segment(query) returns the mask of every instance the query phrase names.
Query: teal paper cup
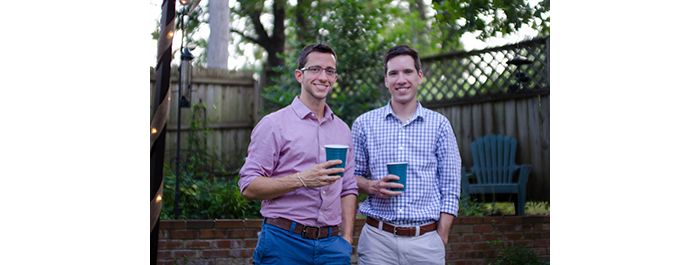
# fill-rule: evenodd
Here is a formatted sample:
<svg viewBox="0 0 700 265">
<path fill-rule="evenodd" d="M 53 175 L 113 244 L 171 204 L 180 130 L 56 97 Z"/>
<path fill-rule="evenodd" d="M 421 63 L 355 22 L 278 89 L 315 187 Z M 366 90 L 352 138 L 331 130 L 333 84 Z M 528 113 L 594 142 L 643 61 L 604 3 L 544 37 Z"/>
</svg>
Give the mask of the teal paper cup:
<svg viewBox="0 0 700 265">
<path fill-rule="evenodd" d="M 404 189 L 394 188 L 390 189 L 393 191 L 404 191 L 406 186 L 407 171 L 408 163 L 406 162 L 393 162 L 391 163 L 387 163 L 387 166 L 388 174 L 392 174 L 398 176 L 400 179 L 397 181 L 391 181 L 404 185 Z"/>
<path fill-rule="evenodd" d="M 326 161 L 335 160 L 341 160 L 342 162 L 341 164 L 333 166 L 332 168 L 345 168 L 346 157 L 347 153 L 348 147 L 347 145 L 339 145 L 334 144 L 330 145 L 325 145 L 326 159 Z M 337 174 L 332 174 L 338 176 L 340 176 L 344 173 L 339 173 Z"/>
</svg>

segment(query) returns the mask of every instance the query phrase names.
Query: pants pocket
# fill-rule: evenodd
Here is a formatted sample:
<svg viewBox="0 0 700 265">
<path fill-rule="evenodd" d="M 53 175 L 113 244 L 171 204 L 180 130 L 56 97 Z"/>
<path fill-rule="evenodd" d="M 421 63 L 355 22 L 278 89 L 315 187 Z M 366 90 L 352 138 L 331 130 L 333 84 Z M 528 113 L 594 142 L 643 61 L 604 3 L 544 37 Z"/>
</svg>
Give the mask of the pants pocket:
<svg viewBox="0 0 700 265">
<path fill-rule="evenodd" d="M 265 238 L 266 230 L 266 229 L 263 227 L 259 233 L 258 240 L 256 247 L 253 254 L 253 263 L 256 264 L 261 264 L 262 261 L 264 257 Z"/>
</svg>

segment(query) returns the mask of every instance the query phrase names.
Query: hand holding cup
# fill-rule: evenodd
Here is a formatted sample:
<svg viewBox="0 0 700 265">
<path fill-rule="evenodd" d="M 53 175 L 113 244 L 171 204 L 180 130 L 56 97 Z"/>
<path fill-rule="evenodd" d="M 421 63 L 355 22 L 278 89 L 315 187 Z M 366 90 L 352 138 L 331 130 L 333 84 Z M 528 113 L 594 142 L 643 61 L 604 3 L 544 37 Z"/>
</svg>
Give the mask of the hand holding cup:
<svg viewBox="0 0 700 265">
<path fill-rule="evenodd" d="M 299 173 L 298 177 L 302 180 L 304 185 L 308 188 L 312 188 L 324 186 L 332 184 L 340 178 L 340 174 L 344 173 L 344 168 L 333 167 L 342 163 L 342 160 L 332 160 L 317 164 L 306 170 L 300 173 Z"/>
<path fill-rule="evenodd" d="M 403 192 L 397 191 L 392 191 L 395 189 L 402 189 L 404 185 L 398 183 L 399 177 L 392 174 L 388 175 L 379 180 L 370 181 L 369 193 L 377 197 L 382 198 L 388 198 L 399 195 Z"/>
</svg>

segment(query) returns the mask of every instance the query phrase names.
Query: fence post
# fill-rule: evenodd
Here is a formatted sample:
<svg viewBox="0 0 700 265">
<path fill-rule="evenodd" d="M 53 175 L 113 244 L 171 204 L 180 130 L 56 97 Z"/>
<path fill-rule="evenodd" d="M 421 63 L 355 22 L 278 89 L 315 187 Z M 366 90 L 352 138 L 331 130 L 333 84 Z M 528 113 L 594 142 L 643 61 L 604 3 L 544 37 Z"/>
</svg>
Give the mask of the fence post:
<svg viewBox="0 0 700 265">
<path fill-rule="evenodd" d="M 159 124 L 159 128 L 150 128 L 151 134 L 160 133 L 156 139 L 151 141 L 150 160 L 150 188 L 151 210 L 150 253 L 150 265 L 157 265 L 160 214 L 161 196 L 163 184 L 163 167 L 167 121 L 167 117 L 158 117 L 166 115 L 167 111 L 159 113 L 157 112 L 161 105 L 167 110 L 170 100 L 170 75 L 171 69 L 170 65 L 172 58 L 172 37 L 174 33 L 175 26 L 175 0 L 163 0 L 160 27 L 160 34 L 158 42 L 158 59 L 156 69 L 156 85 L 153 100 L 153 104 L 151 121 L 162 119 L 165 123 Z"/>
<path fill-rule="evenodd" d="M 260 80 L 255 80 L 254 78 L 254 94 L 253 107 L 253 111 L 252 115 L 253 125 L 257 124 L 260 118 L 260 112 L 262 104 L 261 95 L 261 84 Z"/>
<path fill-rule="evenodd" d="M 546 39 L 546 46 L 545 44 L 546 52 L 546 62 L 545 73 L 548 84 L 550 84 L 550 42 L 550 38 L 549 35 Z M 547 89 L 551 89 L 551 85 L 550 87 Z"/>
</svg>

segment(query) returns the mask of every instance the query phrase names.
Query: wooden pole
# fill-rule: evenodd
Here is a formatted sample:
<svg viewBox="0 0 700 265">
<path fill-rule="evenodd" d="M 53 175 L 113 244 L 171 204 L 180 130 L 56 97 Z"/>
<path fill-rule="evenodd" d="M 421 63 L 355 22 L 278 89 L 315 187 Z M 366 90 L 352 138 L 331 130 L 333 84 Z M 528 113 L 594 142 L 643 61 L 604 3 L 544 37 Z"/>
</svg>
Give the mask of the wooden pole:
<svg viewBox="0 0 700 265">
<path fill-rule="evenodd" d="M 156 67 L 156 90 L 152 101 L 151 126 L 150 131 L 151 135 L 150 164 L 150 187 L 151 209 L 150 255 L 151 265 L 157 265 L 158 249 L 160 212 L 162 201 L 163 179 L 163 168 L 166 132 L 165 133 L 170 101 L 170 77 L 172 54 L 172 42 L 175 31 L 175 0 L 163 0 L 160 27 L 160 35 L 158 41 L 158 59 Z"/>
</svg>

